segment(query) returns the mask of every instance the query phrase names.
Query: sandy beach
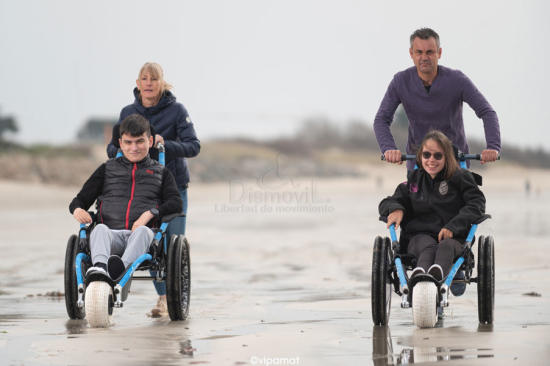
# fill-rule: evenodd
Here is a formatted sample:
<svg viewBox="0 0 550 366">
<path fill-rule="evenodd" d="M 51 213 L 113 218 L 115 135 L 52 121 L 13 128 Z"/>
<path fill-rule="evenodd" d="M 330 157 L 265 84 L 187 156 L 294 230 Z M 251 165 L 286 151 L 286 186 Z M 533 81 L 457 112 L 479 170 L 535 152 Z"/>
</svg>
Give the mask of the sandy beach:
<svg viewBox="0 0 550 366">
<path fill-rule="evenodd" d="M 385 225 L 378 221 L 377 204 L 404 179 L 404 168 L 379 164 L 365 178 L 318 179 L 278 177 L 274 179 L 238 180 L 212 184 L 192 184 L 189 191 L 189 211 L 187 235 L 191 245 L 192 292 L 189 318 L 182 322 L 170 322 L 168 318 L 153 319 L 146 315 L 156 301 L 155 289 L 149 282 L 134 282 L 130 296 L 122 309 L 115 309 L 114 325 L 107 329 L 90 329 L 84 321 L 68 321 L 63 298 L 56 292 L 63 292 L 63 264 L 67 238 L 78 230 L 76 222 L 68 212 L 67 205 L 80 187 L 59 187 L 0 180 L 0 365 L 338 365 L 372 364 L 384 365 L 445 363 L 451 365 L 547 365 L 550 361 L 550 286 L 546 280 L 550 273 L 550 262 L 546 257 L 550 234 L 550 172 L 524 169 L 504 165 L 484 171 L 484 189 L 487 199 L 487 211 L 494 217 L 482 225 L 478 233 L 496 237 L 496 294 L 495 321 L 492 327 L 478 326 L 476 284 L 469 286 L 464 296 L 452 297 L 444 319 L 433 329 L 416 329 L 412 322 L 412 310 L 399 308 L 399 297 L 394 295 L 389 328 L 372 327 L 370 289 L 372 245 L 375 235 L 386 235 Z M 530 191 L 526 193 L 525 180 L 530 182 Z"/>
</svg>

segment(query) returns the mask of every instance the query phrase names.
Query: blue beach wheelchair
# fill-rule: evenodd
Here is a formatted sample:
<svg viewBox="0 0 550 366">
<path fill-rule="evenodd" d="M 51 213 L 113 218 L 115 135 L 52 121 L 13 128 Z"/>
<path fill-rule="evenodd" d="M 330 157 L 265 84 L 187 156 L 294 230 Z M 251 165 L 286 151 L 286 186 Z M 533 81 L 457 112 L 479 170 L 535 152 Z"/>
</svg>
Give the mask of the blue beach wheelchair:
<svg viewBox="0 0 550 366">
<path fill-rule="evenodd" d="M 159 228 L 154 229 L 155 235 L 148 253 L 142 255 L 132 263 L 117 281 L 104 276 L 86 280 L 84 275 L 88 268 L 92 266 L 89 244 L 90 234 L 96 225 L 95 214 L 91 212 L 94 223 L 87 225 L 81 223 L 79 233 L 70 236 L 66 247 L 64 275 L 65 300 L 67 313 L 70 319 L 82 319 L 86 318 L 91 327 L 106 327 L 110 325 L 114 308 L 121 308 L 127 299 L 131 284 L 133 280 L 153 280 L 166 283 L 168 312 L 171 320 L 185 320 L 189 312 L 191 278 L 189 244 L 186 238 L 182 235 L 173 235 L 168 239 L 166 232 L 169 222 L 173 219 L 184 214 L 176 214 L 162 217 Z M 164 165 L 165 161 L 164 147 L 159 143 L 159 162 Z M 145 275 L 135 275 L 136 271 L 150 271 Z"/>
<path fill-rule="evenodd" d="M 473 282 L 477 284 L 477 294 L 478 316 L 480 324 L 493 324 L 495 276 L 494 241 L 493 236 L 480 236 L 477 240 L 477 277 L 472 276 L 476 263 L 472 249 L 475 243 L 475 234 L 479 224 L 491 216 L 485 214 L 480 220 L 472 225 L 464 245 L 464 250 L 460 257 L 456 259 L 448 275 L 440 281 L 428 274 L 420 274 L 409 279 L 408 272 L 415 267 L 416 258 L 406 253 L 406 249 L 401 246 L 396 234 L 394 225 L 389 226 L 390 237 L 377 236 L 374 242 L 372 263 L 371 294 L 372 319 L 375 325 L 388 325 L 390 314 L 392 291 L 401 296 L 401 308 L 408 308 L 412 307 L 414 324 L 421 328 L 434 327 L 438 319 L 443 313 L 443 309 L 449 305 L 449 294 L 451 290 L 456 297 L 460 295 L 465 291 L 465 286 Z M 457 158 L 462 168 L 466 169 L 466 160 L 481 160 L 480 154 L 470 154 L 458 153 Z M 402 154 L 402 160 L 415 160 L 417 156 Z M 478 176 L 478 184 L 481 185 L 481 177 Z"/>
</svg>

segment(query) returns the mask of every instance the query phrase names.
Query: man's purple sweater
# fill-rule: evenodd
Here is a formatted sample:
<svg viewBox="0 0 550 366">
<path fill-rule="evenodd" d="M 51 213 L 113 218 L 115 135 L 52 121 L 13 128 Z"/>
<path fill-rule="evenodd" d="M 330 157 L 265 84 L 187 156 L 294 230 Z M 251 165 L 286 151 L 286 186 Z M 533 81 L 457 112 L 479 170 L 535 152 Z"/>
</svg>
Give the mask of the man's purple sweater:
<svg viewBox="0 0 550 366">
<path fill-rule="evenodd" d="M 397 149 L 390 131 L 390 126 L 393 120 L 394 114 L 399 104 L 402 104 L 409 120 L 408 141 L 406 149 L 409 154 L 414 154 L 426 133 L 433 129 L 441 130 L 462 152 L 469 152 L 464 130 L 462 110 L 464 100 L 474 110 L 477 116 L 483 120 L 486 139 L 487 148 L 500 151 L 501 147 L 499 123 L 496 113 L 485 98 L 466 75 L 459 70 L 455 70 L 442 66 L 438 66 L 438 73 L 428 92 L 418 74 L 416 67 L 412 67 L 396 74 L 390 84 L 382 101 L 374 121 L 374 131 L 381 151 Z"/>
</svg>

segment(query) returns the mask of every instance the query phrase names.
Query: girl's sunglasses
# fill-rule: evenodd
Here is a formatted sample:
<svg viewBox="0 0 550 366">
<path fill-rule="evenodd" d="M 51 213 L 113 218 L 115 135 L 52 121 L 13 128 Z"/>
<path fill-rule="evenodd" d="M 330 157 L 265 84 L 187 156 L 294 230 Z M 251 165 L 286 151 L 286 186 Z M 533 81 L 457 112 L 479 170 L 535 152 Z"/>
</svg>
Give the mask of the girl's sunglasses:
<svg viewBox="0 0 550 366">
<path fill-rule="evenodd" d="M 427 151 L 423 151 L 422 153 L 422 157 L 427 160 L 433 155 L 434 159 L 437 160 L 441 160 L 443 157 L 443 153 L 439 152 L 432 154 L 431 153 Z"/>
</svg>

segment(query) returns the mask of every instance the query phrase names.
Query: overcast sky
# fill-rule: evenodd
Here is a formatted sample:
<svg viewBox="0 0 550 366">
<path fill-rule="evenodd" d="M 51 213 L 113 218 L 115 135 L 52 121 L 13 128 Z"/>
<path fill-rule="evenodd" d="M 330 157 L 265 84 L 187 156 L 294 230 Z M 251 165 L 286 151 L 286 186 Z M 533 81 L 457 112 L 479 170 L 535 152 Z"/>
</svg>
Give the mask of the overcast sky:
<svg viewBox="0 0 550 366">
<path fill-rule="evenodd" d="M 440 64 L 465 71 L 499 114 L 503 142 L 542 148 L 550 151 L 550 119 L 550 51 L 550 3 L 546 1 L 431 1 L 289 0 L 97 1 L 60 0 L 56 1 L 0 0 L 0 114 L 15 116 L 21 129 L 16 138 L 23 142 L 65 143 L 73 140 L 79 127 L 90 117 L 118 117 L 121 108 L 133 101 L 132 91 L 140 67 L 146 60 L 161 63 L 178 99 L 188 108 L 200 139 L 245 134 L 261 137 L 293 132 L 305 117 L 325 116 L 338 122 L 358 118 L 371 123 L 388 84 L 395 73 L 412 65 L 408 52 L 408 37 L 415 28 L 430 26 L 440 34 L 443 53 Z M 468 135 L 483 136 L 483 125 L 465 104 L 465 122 Z"/>
</svg>

